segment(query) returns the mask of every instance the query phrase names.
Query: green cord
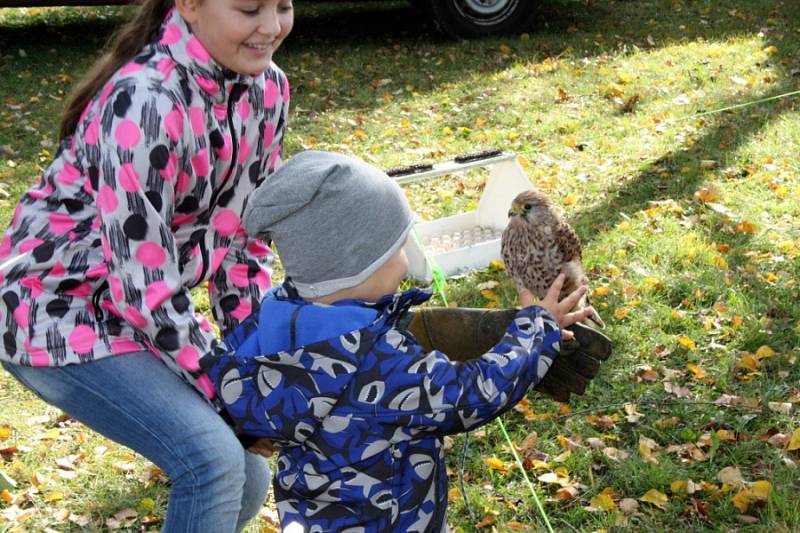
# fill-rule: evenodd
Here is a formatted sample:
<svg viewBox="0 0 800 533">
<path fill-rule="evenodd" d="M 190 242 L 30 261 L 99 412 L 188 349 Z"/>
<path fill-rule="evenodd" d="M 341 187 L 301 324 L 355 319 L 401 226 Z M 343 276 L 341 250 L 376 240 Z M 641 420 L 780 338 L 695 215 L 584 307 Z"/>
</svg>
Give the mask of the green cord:
<svg viewBox="0 0 800 533">
<path fill-rule="evenodd" d="M 555 533 L 549 521 L 549 519 L 539 499 L 534 487 L 527 474 L 519 456 L 518 455 L 502 421 L 500 417 L 496 419 L 505 438 L 528 486 L 549 533 Z"/>
<path fill-rule="evenodd" d="M 439 295 L 442 300 L 445 307 L 449 307 L 445 292 L 446 290 L 446 277 L 444 272 L 440 266 L 431 258 L 426 258 L 429 262 L 431 266 L 433 275 L 433 285 L 435 290 Z"/>
<path fill-rule="evenodd" d="M 800 95 L 800 91 L 794 91 L 757 100 L 734 105 L 719 109 L 673 119 L 676 123 L 685 120 L 693 119 L 705 116 L 722 113 L 723 112 L 742 108 L 788 97 L 798 95 Z"/>
</svg>

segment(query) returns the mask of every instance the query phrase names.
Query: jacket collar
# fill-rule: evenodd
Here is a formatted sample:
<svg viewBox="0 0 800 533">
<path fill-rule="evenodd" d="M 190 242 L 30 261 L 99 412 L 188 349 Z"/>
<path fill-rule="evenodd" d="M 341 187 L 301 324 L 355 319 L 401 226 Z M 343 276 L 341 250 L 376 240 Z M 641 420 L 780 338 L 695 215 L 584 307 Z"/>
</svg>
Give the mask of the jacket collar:
<svg viewBox="0 0 800 533">
<path fill-rule="evenodd" d="M 254 85 L 264 85 L 264 75 L 248 75 L 237 73 L 217 63 L 211 56 L 176 9 L 172 8 L 162 24 L 160 36 L 157 42 L 157 47 L 163 47 L 176 63 L 185 68 L 203 92 L 215 103 L 221 103 L 226 101 L 235 85 L 244 85 L 248 88 Z"/>
<path fill-rule="evenodd" d="M 405 291 L 385 296 L 376 302 L 366 302 L 358 300 L 345 300 L 339 303 L 350 305 L 357 305 L 378 310 L 379 320 L 396 320 L 403 316 L 412 306 L 423 304 L 432 297 L 432 290 L 428 288 L 418 288 L 414 287 Z M 292 279 L 287 277 L 283 284 L 275 290 L 275 296 L 280 299 L 295 301 L 305 301 L 299 296 Z"/>
</svg>

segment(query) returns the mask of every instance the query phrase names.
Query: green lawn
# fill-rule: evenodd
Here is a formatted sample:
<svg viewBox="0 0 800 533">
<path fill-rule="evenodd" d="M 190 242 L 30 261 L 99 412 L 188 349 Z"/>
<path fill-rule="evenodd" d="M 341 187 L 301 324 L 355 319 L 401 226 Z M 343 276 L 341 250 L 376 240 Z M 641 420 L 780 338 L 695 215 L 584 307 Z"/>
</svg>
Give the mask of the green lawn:
<svg viewBox="0 0 800 533">
<path fill-rule="evenodd" d="M 532 393 L 528 404 L 503 417 L 556 531 L 795 531 L 800 529 L 799 461 L 800 345 L 800 221 L 800 116 L 797 95 L 717 113 L 700 114 L 800 90 L 800 4 L 794 1 L 718 0 L 544 0 L 534 28 L 527 34 L 470 42 L 450 42 L 403 2 L 309 4 L 298 0 L 295 30 L 277 59 L 292 81 L 293 99 L 286 155 L 310 148 L 344 151 L 385 167 L 446 159 L 463 152 L 495 147 L 517 152 L 533 185 L 549 193 L 563 208 L 582 240 L 596 304 L 617 349 L 585 396 L 565 407 Z M 0 496 L 0 531 L 98 531 L 118 525 L 121 531 L 157 530 L 169 489 L 150 464 L 50 409 L 3 374 L 0 378 L 2 470 L 18 485 Z M 92 61 L 110 30 L 130 12 L 125 8 L 0 10 L 0 220 L 5 227 L 18 197 L 54 152 L 56 119 L 66 91 Z M 464 437 L 454 436 L 448 462 L 452 472 L 450 524 L 454 530 L 543 531 L 544 523 L 496 423 L 471 433 L 464 471 L 468 509 L 457 487 Z M 419 215 L 429 219 L 475 207 L 483 176 L 476 172 L 408 186 L 407 193 Z M 448 280 L 447 301 L 466 306 L 515 305 L 513 285 L 502 270 L 489 269 Z M 261 520 L 248 531 L 272 531 L 274 510 L 268 503 Z"/>
</svg>

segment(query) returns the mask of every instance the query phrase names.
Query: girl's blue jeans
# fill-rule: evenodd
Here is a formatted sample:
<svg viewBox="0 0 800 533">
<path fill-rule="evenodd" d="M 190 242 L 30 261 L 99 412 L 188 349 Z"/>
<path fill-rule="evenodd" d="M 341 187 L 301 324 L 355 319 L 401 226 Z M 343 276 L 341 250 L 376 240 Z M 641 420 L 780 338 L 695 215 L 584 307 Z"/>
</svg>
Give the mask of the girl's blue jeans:
<svg viewBox="0 0 800 533">
<path fill-rule="evenodd" d="M 139 453 L 160 467 L 171 479 L 171 490 L 162 533 L 228 533 L 242 530 L 250 519 L 257 515 L 266 498 L 270 477 L 269 468 L 264 458 L 245 451 L 233 432 L 216 412 L 186 383 L 148 351 L 104 358 L 84 364 L 47 368 L 34 368 L 3 363 L 4 368 L 47 403 L 54 405 L 95 431 Z"/>
</svg>

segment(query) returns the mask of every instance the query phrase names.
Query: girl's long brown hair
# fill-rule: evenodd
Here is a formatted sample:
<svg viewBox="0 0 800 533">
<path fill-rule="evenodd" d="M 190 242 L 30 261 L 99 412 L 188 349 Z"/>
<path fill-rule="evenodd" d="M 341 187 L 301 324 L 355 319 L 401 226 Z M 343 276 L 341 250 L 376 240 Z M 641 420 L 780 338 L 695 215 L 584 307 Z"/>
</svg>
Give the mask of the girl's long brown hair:
<svg viewBox="0 0 800 533">
<path fill-rule="evenodd" d="M 100 58 L 78 84 L 69 97 L 62 116 L 59 134 L 59 141 L 73 134 L 77 126 L 80 116 L 91 99 L 98 93 L 113 74 L 132 59 L 147 44 L 152 40 L 169 10 L 174 4 L 174 0 L 141 0 L 141 6 L 135 17 L 115 32 L 109 41 L 108 51 Z"/>
</svg>

